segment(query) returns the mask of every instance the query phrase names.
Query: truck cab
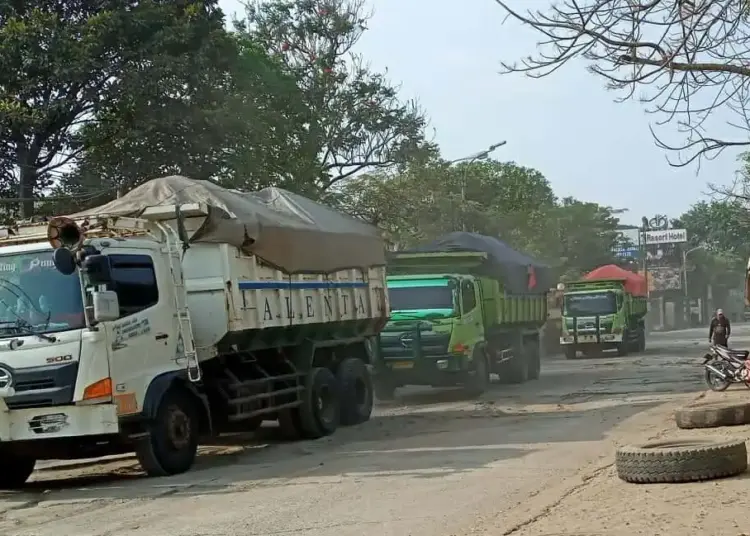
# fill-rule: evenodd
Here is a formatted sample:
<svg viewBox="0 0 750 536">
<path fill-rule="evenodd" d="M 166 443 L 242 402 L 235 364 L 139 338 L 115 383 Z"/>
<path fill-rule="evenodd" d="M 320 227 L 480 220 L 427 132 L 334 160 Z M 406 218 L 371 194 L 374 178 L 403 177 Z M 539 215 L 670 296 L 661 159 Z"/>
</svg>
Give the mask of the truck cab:
<svg viewBox="0 0 750 536">
<path fill-rule="evenodd" d="M 417 377 L 429 376 L 431 385 L 455 385 L 456 379 L 450 373 L 460 374 L 468 371 L 471 353 L 475 345 L 484 340 L 484 333 L 481 289 L 475 278 L 469 275 L 441 274 L 427 274 L 410 276 L 390 276 L 387 281 L 391 312 L 390 319 L 380 336 L 380 352 L 383 366 L 392 371 L 398 371 L 401 378 L 399 383 L 406 384 L 417 381 Z"/>
<path fill-rule="evenodd" d="M 461 386 L 471 395 L 481 394 L 489 385 L 491 373 L 497 374 L 502 382 L 519 383 L 538 377 L 540 368 L 540 329 L 547 317 L 546 293 L 507 293 L 500 277 L 492 277 L 485 269 L 488 262 L 487 253 L 478 251 L 444 251 L 440 252 L 404 252 L 394 255 L 389 261 L 387 283 L 390 307 L 389 320 L 377 339 L 374 383 L 376 395 L 382 400 L 391 399 L 398 387 L 409 385 L 427 385 L 435 387 Z"/>
<path fill-rule="evenodd" d="M 562 318 L 562 331 L 560 342 L 565 351 L 567 357 L 572 358 L 577 351 L 582 351 L 586 356 L 605 350 L 616 349 L 622 356 L 631 349 L 640 350 L 645 346 L 645 326 L 642 321 L 646 311 L 645 300 L 634 297 L 625 292 L 622 281 L 610 280 L 575 282 L 568 284 L 563 297 Z"/>
</svg>

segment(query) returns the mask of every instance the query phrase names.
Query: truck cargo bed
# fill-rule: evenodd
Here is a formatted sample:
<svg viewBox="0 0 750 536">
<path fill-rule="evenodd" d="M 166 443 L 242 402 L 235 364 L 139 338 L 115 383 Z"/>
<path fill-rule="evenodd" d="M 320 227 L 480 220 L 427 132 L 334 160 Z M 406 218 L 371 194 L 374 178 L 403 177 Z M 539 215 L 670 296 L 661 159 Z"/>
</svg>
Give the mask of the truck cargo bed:
<svg viewBox="0 0 750 536">
<path fill-rule="evenodd" d="M 387 294 L 385 290 L 385 267 L 372 267 L 366 270 L 352 269 L 325 275 L 288 275 L 264 264 L 257 257 L 245 255 L 235 247 L 225 244 L 193 244 L 185 253 L 183 268 L 196 345 L 201 360 L 214 357 L 220 344 L 237 344 L 249 349 L 299 343 L 302 339 L 326 339 L 367 336 L 374 335 L 387 320 L 388 312 Z"/>
</svg>

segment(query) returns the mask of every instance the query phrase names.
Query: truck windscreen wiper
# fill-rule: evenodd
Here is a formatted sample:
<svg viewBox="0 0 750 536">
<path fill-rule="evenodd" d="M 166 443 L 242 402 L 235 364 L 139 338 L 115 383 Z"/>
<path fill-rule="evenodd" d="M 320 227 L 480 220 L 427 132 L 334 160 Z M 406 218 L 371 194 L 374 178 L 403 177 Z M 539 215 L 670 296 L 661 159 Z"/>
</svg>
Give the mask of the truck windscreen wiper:
<svg viewBox="0 0 750 536">
<path fill-rule="evenodd" d="M 56 342 L 56 337 L 38 332 L 27 322 L 20 318 L 14 321 L 6 321 L 0 322 L 0 330 L 5 329 L 11 329 L 14 335 L 31 336 L 35 336 L 47 342 Z"/>
</svg>

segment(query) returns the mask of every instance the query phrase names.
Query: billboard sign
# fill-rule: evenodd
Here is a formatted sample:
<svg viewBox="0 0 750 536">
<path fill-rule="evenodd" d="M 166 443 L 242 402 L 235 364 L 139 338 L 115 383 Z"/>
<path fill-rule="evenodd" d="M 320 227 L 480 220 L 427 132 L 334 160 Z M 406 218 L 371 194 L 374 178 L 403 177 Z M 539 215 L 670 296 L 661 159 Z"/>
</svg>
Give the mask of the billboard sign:
<svg viewBox="0 0 750 536">
<path fill-rule="evenodd" d="M 683 243 L 687 242 L 687 233 L 686 229 L 667 229 L 665 230 L 654 230 L 645 232 L 645 240 L 647 245 L 667 244 L 674 243 Z"/>
</svg>

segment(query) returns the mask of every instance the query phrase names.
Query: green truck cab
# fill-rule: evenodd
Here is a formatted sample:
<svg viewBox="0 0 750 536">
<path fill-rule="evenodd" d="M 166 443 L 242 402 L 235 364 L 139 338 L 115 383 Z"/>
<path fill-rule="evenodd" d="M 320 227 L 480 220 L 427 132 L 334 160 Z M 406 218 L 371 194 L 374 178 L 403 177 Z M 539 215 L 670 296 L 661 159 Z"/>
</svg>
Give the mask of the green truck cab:
<svg viewBox="0 0 750 536">
<path fill-rule="evenodd" d="M 462 385 L 472 395 L 480 395 L 489 385 L 491 372 L 507 383 L 518 383 L 537 378 L 540 373 L 540 330 L 547 318 L 547 293 L 509 294 L 500 279 L 486 275 L 487 253 L 476 251 L 457 252 L 432 252 L 398 253 L 389 260 L 387 283 L 390 306 L 390 319 L 378 338 L 375 365 L 375 393 L 382 400 L 392 399 L 396 388 L 407 385 L 425 385 L 440 387 Z"/>
<path fill-rule="evenodd" d="M 647 311 L 647 298 L 634 290 L 627 279 L 599 279 L 579 281 L 566 284 L 563 300 L 561 344 L 567 359 L 575 359 L 579 350 L 585 355 L 593 355 L 606 350 L 616 350 L 619 356 L 627 355 L 631 351 L 641 352 L 645 350 L 646 344 L 645 318 Z"/>
</svg>

